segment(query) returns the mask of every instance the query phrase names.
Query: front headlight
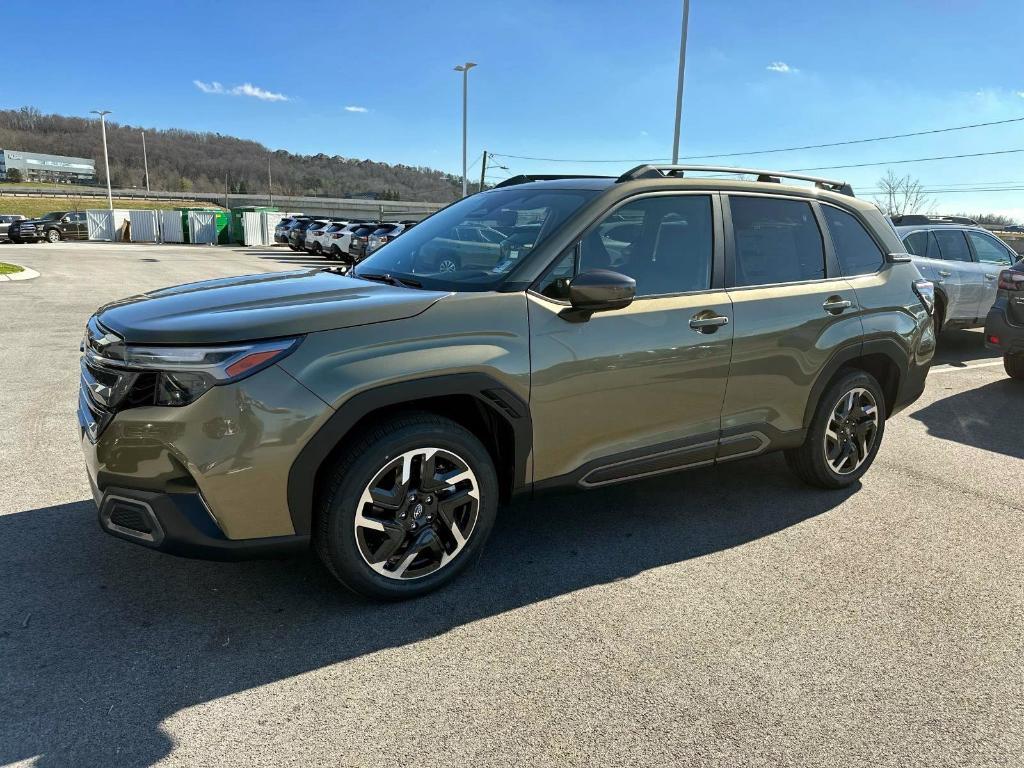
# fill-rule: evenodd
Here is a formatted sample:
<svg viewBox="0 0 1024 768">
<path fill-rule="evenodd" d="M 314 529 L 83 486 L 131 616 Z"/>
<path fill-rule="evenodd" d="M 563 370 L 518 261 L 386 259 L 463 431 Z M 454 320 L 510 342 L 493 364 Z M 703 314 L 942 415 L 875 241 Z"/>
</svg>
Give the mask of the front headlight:
<svg viewBox="0 0 1024 768">
<path fill-rule="evenodd" d="M 126 370 L 137 374 L 130 398 L 139 405 L 181 406 L 189 404 L 214 386 L 238 381 L 275 363 L 291 353 L 301 341 L 299 337 L 257 342 L 204 347 L 146 346 L 117 343 L 110 344 L 98 351 L 86 344 L 85 349 L 88 362 L 103 367 Z"/>
</svg>

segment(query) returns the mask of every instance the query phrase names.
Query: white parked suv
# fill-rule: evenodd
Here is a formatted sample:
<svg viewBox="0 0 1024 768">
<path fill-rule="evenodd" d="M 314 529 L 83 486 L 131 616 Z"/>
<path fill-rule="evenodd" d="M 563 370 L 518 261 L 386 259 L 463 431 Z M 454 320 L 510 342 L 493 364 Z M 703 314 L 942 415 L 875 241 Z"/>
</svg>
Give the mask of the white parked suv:
<svg viewBox="0 0 1024 768">
<path fill-rule="evenodd" d="M 378 222 L 353 221 L 336 232 L 330 234 L 327 243 L 324 247 L 327 258 L 344 261 L 351 264 L 352 260 L 349 250 L 354 233 L 361 230 L 366 230 L 366 235 L 376 229 Z"/>
<path fill-rule="evenodd" d="M 307 232 L 305 248 L 310 253 L 319 255 L 327 252 L 331 242 L 330 235 L 344 228 L 350 222 L 343 220 L 332 220 L 321 226 L 314 229 L 311 227 Z"/>
<path fill-rule="evenodd" d="M 983 326 L 989 310 L 995 302 L 1000 271 L 1013 264 L 1020 258 L 1015 251 L 987 230 L 969 219 L 918 215 L 892 217 L 896 230 L 923 277 L 933 282 L 936 288 L 936 302 L 934 316 L 936 330 L 953 327 L 970 328 Z"/>
</svg>

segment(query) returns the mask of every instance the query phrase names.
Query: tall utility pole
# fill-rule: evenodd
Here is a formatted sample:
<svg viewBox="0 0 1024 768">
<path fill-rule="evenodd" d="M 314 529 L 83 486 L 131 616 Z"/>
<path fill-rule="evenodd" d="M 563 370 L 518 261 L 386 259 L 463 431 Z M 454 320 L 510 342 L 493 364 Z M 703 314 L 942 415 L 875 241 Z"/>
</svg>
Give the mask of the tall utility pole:
<svg viewBox="0 0 1024 768">
<path fill-rule="evenodd" d="M 480 185 L 479 190 L 481 193 L 484 189 L 486 172 L 487 168 L 488 152 L 484 149 L 482 156 L 481 170 Z"/>
<path fill-rule="evenodd" d="M 675 119 L 672 160 L 672 164 L 678 164 L 684 81 L 685 62 L 688 27 L 689 0 L 683 0 L 683 6 L 681 36 L 678 73 Z"/>
<path fill-rule="evenodd" d="M 463 73 L 463 105 L 462 128 L 462 196 L 466 197 L 468 193 L 467 174 L 467 124 L 468 102 L 468 74 L 469 70 L 477 65 L 473 62 L 466 62 L 453 68 L 454 70 Z"/>
<path fill-rule="evenodd" d="M 273 206 L 272 175 L 271 168 L 271 159 L 268 155 L 268 189 L 269 201 L 268 206 L 271 207 Z"/>
<path fill-rule="evenodd" d="M 108 206 L 111 211 L 113 210 L 111 186 L 108 155 L 105 128 L 105 116 L 112 112 L 109 110 L 93 110 L 90 112 L 99 115 L 101 122 L 101 128 L 104 154 L 104 158 L 108 196 Z"/>
<path fill-rule="evenodd" d="M 142 139 L 142 144 L 144 159 L 145 178 L 147 193 L 150 193 L 150 179 L 148 169 L 148 159 L 146 149 L 145 135 L 144 130 L 141 131 Z"/>
</svg>

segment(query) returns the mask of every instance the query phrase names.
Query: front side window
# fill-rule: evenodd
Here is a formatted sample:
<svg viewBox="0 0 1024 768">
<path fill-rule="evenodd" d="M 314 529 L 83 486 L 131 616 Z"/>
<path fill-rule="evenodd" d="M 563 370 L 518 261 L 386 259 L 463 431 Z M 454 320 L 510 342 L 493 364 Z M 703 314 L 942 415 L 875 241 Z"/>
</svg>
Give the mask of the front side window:
<svg viewBox="0 0 1024 768">
<path fill-rule="evenodd" d="M 398 279 L 405 278 L 428 289 L 481 291 L 493 289 L 538 245 L 544 241 L 584 205 L 601 192 L 597 190 L 544 189 L 511 187 L 472 195 L 433 215 L 385 245 L 351 272 L 354 276 L 389 275 Z M 464 238 L 466 228 L 483 230 L 487 234 L 478 239 Z"/>
<path fill-rule="evenodd" d="M 903 242 L 910 253 L 921 257 L 933 259 L 943 259 L 933 234 L 929 231 L 919 231 L 906 236 Z"/>
<path fill-rule="evenodd" d="M 735 286 L 764 285 L 822 279 L 826 276 L 823 241 L 811 205 L 804 201 L 752 197 L 730 196 L 730 200 L 735 246 Z"/>
<path fill-rule="evenodd" d="M 568 283 L 579 273 L 596 269 L 609 269 L 629 276 L 636 280 L 636 297 L 677 294 L 705 290 L 711 287 L 713 251 L 713 215 L 710 197 L 703 195 L 650 196 L 623 205 L 591 229 L 577 246 L 559 260 L 542 280 L 538 289 L 543 295 L 560 300 L 568 299 Z"/>
<path fill-rule="evenodd" d="M 933 233 L 941 254 L 941 258 L 945 260 L 969 262 L 973 261 L 964 233 L 960 230 L 935 230 Z"/>
<path fill-rule="evenodd" d="M 884 255 L 874 240 L 857 218 L 847 212 L 829 205 L 821 206 L 843 276 L 851 276 L 869 274 L 878 271 L 884 262 Z"/>
<path fill-rule="evenodd" d="M 973 246 L 979 262 L 1000 265 L 1009 265 L 1013 263 L 1007 248 L 992 237 L 975 231 L 968 231 L 968 236 Z"/>
</svg>

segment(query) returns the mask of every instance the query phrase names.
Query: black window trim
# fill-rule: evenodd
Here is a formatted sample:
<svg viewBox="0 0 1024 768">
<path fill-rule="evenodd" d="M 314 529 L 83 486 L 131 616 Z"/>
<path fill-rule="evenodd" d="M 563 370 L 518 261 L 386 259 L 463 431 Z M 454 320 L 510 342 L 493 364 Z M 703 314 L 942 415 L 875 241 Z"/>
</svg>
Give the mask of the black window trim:
<svg viewBox="0 0 1024 768">
<path fill-rule="evenodd" d="M 728 191 L 723 193 L 723 219 L 726 242 L 726 291 L 736 291 L 757 290 L 766 288 L 821 283 L 844 279 L 838 264 L 830 236 L 826 236 L 827 226 L 819 207 L 819 201 L 813 198 L 794 195 Z M 808 203 L 812 211 L 821 236 L 825 268 L 825 276 L 821 278 L 775 283 L 766 283 L 742 286 L 736 284 L 735 269 L 736 251 L 730 199 L 734 197 L 748 197 L 767 198 Z"/>
<path fill-rule="evenodd" d="M 865 272 L 854 275 L 844 275 L 842 265 L 838 258 L 838 253 L 835 248 L 835 244 L 832 240 L 832 233 L 822 212 L 821 221 L 825 226 L 838 270 L 839 276 L 849 278 L 876 275 L 884 268 L 887 262 L 886 255 L 890 250 L 881 243 L 867 220 L 856 212 L 848 208 L 824 201 L 816 201 L 819 207 L 828 206 L 852 216 L 861 226 L 879 250 L 880 262 L 878 268 L 871 272 Z M 901 237 L 899 239 L 902 247 L 906 247 Z"/>
<path fill-rule="evenodd" d="M 944 255 L 941 260 L 962 263 L 978 264 L 977 257 L 970 239 L 967 235 L 968 228 L 951 226 L 946 225 L 940 229 L 934 228 L 930 230 L 939 249 L 940 254 L 943 254 L 941 243 L 935 235 L 938 231 L 945 232 L 954 231 L 960 233 L 966 243 L 970 257 L 970 261 L 963 261 L 956 259 L 946 259 Z"/>
<path fill-rule="evenodd" d="M 527 289 L 527 293 L 544 301 L 560 306 L 570 306 L 570 301 L 554 299 L 541 293 L 540 285 L 548 275 L 551 269 L 573 250 L 578 260 L 580 244 L 593 230 L 624 205 L 646 198 L 670 196 L 689 196 L 698 195 L 710 198 L 712 218 L 712 259 L 711 286 L 705 290 L 636 296 L 633 303 L 655 299 L 664 299 L 685 296 L 694 296 L 725 291 L 725 250 L 721 196 L 721 192 L 709 190 L 682 190 L 678 189 L 642 192 L 622 198 L 604 210 L 573 238 L 570 245 L 563 249 L 546 265 L 539 275 Z"/>
</svg>

